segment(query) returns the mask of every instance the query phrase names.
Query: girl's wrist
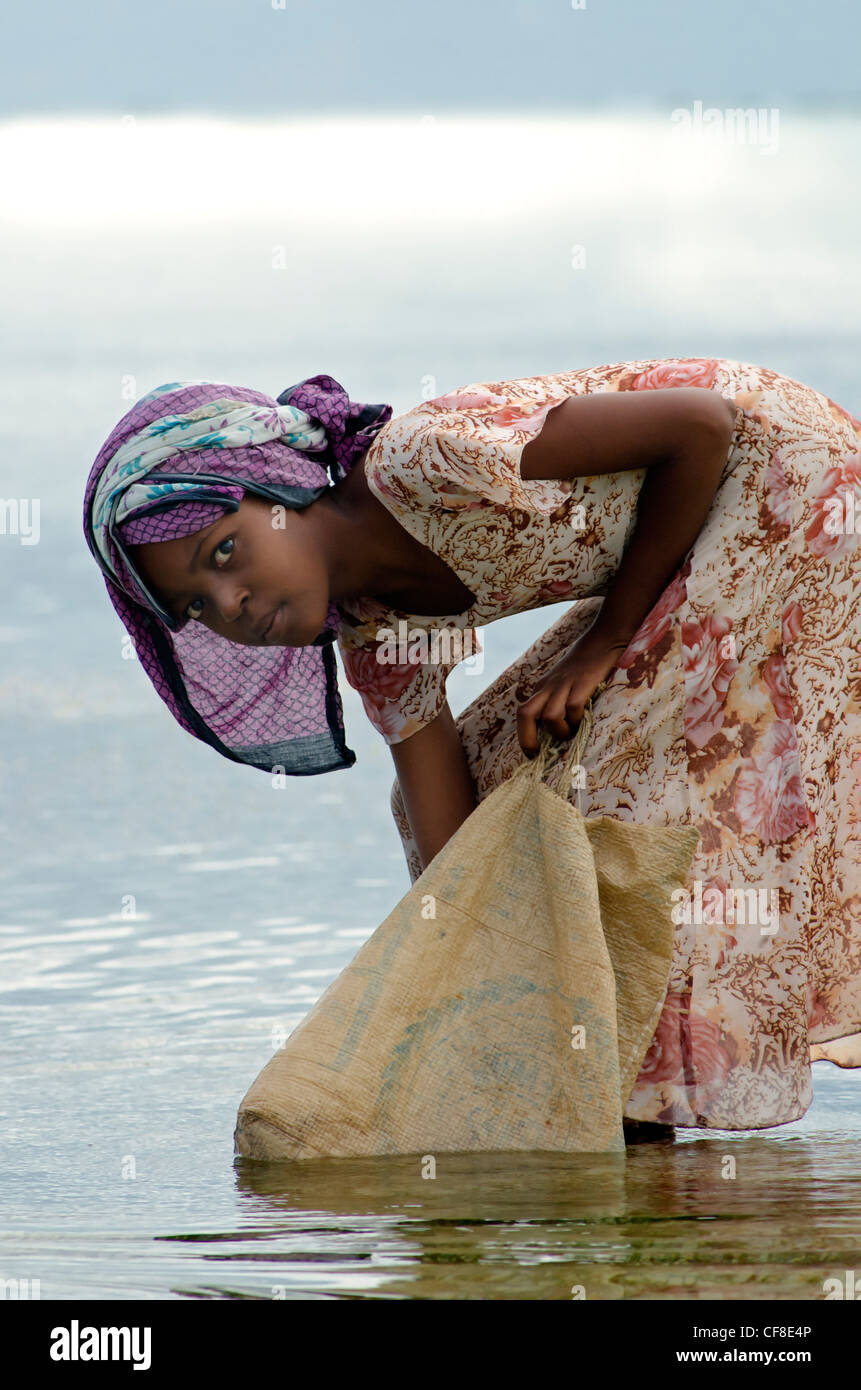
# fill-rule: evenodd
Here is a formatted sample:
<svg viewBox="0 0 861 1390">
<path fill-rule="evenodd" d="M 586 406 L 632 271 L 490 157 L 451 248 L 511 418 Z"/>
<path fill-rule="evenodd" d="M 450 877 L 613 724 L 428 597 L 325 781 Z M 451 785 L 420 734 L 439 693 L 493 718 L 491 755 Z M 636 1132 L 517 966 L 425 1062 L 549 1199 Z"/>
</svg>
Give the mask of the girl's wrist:
<svg viewBox="0 0 861 1390">
<path fill-rule="evenodd" d="M 600 659 L 606 656 L 619 656 L 627 649 L 633 637 L 621 632 L 617 629 L 607 628 L 600 624 L 600 618 L 579 640 L 576 645 L 577 651 L 584 655 L 593 654 Z"/>
</svg>

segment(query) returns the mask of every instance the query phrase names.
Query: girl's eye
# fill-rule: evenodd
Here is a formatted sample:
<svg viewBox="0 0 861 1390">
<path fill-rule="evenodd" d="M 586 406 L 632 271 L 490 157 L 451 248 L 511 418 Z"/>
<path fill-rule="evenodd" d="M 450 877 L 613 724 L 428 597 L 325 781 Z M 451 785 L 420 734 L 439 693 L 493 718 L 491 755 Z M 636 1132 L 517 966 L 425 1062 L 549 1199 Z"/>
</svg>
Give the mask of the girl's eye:
<svg viewBox="0 0 861 1390">
<path fill-rule="evenodd" d="M 194 620 L 198 620 L 202 614 L 190 611 L 197 605 L 202 605 L 203 600 L 192 600 L 185 610 L 185 616 Z M 226 538 L 216 546 L 212 553 L 212 559 L 226 546 L 234 547 L 235 542 L 232 536 Z M 233 552 L 231 548 L 227 555 L 228 560 Z M 220 569 L 225 567 L 222 563 L 216 567 Z"/>
</svg>

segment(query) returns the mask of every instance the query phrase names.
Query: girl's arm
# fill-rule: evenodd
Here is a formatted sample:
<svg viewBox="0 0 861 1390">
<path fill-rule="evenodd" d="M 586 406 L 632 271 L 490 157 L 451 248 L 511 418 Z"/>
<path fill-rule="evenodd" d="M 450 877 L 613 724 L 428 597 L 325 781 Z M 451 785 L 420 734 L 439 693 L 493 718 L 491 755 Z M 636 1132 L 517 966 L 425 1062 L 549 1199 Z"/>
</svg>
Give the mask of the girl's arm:
<svg viewBox="0 0 861 1390">
<path fill-rule="evenodd" d="M 463 746 L 447 701 L 436 719 L 401 743 L 390 745 L 405 808 L 424 869 L 475 808 L 475 790 Z"/>
<path fill-rule="evenodd" d="M 710 509 L 731 442 L 736 416 L 735 404 L 709 388 L 680 387 L 640 392 L 599 393 L 569 398 L 549 412 L 540 434 L 526 445 L 521 456 L 522 478 L 570 478 L 646 468 L 650 470 L 639 492 L 636 524 L 594 624 L 518 709 L 518 739 L 525 753 L 531 756 L 538 751 L 538 720 L 557 738 L 567 739 L 571 735 L 592 692 L 614 666 L 695 541 Z"/>
</svg>

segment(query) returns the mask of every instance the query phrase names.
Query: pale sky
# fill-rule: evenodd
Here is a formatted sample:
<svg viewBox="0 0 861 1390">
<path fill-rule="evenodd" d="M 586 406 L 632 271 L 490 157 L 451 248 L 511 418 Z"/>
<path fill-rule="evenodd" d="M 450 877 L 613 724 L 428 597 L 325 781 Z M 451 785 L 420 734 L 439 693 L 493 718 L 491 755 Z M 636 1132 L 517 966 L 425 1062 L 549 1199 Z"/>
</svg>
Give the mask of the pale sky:
<svg viewBox="0 0 861 1390">
<path fill-rule="evenodd" d="M 259 115 L 352 110 L 446 112 L 678 107 L 700 99 L 706 106 L 807 106 L 857 109 L 861 102 L 861 5 L 858 0 L 651 0 L 573 0 L 492 0 L 222 0 L 84 0 L 44 0 L 28 5 L 21 0 L 5 13 L 0 61 L 0 114 L 190 112 Z"/>
</svg>

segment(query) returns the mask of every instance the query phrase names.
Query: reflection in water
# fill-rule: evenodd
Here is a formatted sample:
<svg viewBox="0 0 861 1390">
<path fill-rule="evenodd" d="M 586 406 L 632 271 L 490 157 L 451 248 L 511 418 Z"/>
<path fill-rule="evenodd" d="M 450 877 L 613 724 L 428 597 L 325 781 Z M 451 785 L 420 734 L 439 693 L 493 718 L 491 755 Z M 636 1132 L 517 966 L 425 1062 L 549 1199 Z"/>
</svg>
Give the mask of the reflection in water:
<svg viewBox="0 0 861 1390">
<path fill-rule="evenodd" d="M 823 1299 L 823 1280 L 861 1267 L 861 1181 L 856 1144 L 841 1137 L 825 1142 L 760 1135 L 640 1145 L 623 1155 L 442 1155 L 433 1178 L 421 1178 L 421 1158 L 325 1160 L 296 1164 L 235 1161 L 244 1233 L 172 1237 L 193 1242 L 197 1261 L 229 1263 L 231 1275 L 213 1273 L 195 1287 L 201 1294 L 241 1290 L 257 1297 L 303 1297 L 309 1292 L 407 1298 L 634 1299 Z M 242 1265 L 254 1267 L 237 1285 L 235 1274 Z"/>
</svg>

